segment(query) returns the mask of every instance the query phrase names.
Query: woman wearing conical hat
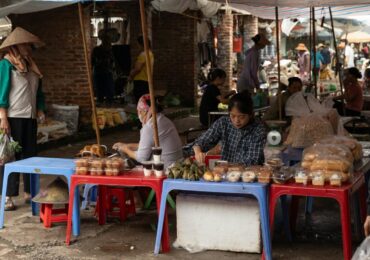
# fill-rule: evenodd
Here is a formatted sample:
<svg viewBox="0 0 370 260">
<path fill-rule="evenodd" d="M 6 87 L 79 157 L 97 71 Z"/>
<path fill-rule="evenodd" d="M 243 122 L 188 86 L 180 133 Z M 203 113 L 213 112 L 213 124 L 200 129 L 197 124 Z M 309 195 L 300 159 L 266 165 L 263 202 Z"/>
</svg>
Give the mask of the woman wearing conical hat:
<svg viewBox="0 0 370 260">
<path fill-rule="evenodd" d="M 19 27 L 16 27 L 0 46 L 0 52 L 4 58 L 0 60 L 0 128 L 3 132 L 12 136 L 22 147 L 22 151 L 16 155 L 16 159 L 24 159 L 36 155 L 37 135 L 37 118 L 42 122 L 45 118 L 44 112 L 45 106 L 44 97 L 41 88 L 41 81 L 42 75 L 32 57 L 32 50 L 45 45 L 38 37 Z M 19 196 L 19 173 L 13 173 L 9 177 L 6 195 L 6 201 L 5 210 L 14 210 L 15 206 L 12 197 Z M 30 178 L 28 174 L 23 175 L 24 183 L 25 201 L 30 202 Z"/>
<path fill-rule="evenodd" d="M 300 77 L 302 81 L 306 81 L 309 79 L 310 71 L 310 55 L 307 48 L 304 43 L 301 43 L 295 48 L 298 52 L 298 57 L 299 73 L 299 77 Z"/>
</svg>

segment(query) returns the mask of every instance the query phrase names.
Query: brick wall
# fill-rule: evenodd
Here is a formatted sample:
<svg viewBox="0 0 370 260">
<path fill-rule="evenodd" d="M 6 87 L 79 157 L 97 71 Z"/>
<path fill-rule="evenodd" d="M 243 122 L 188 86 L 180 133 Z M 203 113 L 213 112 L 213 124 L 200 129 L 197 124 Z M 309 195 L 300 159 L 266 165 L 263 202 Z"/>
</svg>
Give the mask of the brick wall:
<svg viewBox="0 0 370 260">
<path fill-rule="evenodd" d="M 156 90 L 167 90 L 179 94 L 185 99 L 185 103 L 189 105 L 194 105 L 194 99 L 196 84 L 196 61 L 194 53 L 198 53 L 196 35 L 196 22 L 194 19 L 177 14 L 163 12 L 152 14 L 153 46 L 153 52 L 155 57 L 154 70 L 154 86 Z"/>
<path fill-rule="evenodd" d="M 80 106 L 81 116 L 82 123 L 90 120 L 91 113 L 88 84 L 87 81 L 87 72 L 84 60 L 83 46 L 79 22 L 77 4 L 65 7 L 42 12 L 19 15 L 15 15 L 10 18 L 15 26 L 20 26 L 39 36 L 46 44 L 46 46 L 36 51 L 34 57 L 44 76 L 43 81 L 43 89 L 45 93 L 47 103 L 50 108 L 51 103 L 64 104 L 76 104 Z M 89 38 L 89 30 L 87 30 L 88 38 Z"/>
<path fill-rule="evenodd" d="M 46 101 L 48 106 L 54 103 L 61 104 L 76 104 L 80 106 L 80 122 L 85 124 L 91 121 L 91 107 L 87 77 L 87 70 L 85 64 L 82 40 L 79 23 L 78 8 L 76 4 L 65 7 L 41 12 L 10 16 L 14 26 L 20 26 L 40 37 L 46 43 L 45 47 L 36 51 L 34 57 L 44 76 L 43 81 L 43 88 L 46 95 Z M 153 51 L 155 56 L 154 85 L 155 89 L 169 90 L 182 94 L 188 103 L 193 104 L 194 100 L 195 75 L 194 62 L 194 54 L 197 50 L 195 42 L 195 20 L 178 15 L 166 13 L 153 14 Z M 130 39 L 132 64 L 141 50 L 135 39 L 141 34 L 140 12 L 138 2 L 108 2 L 104 8 L 110 11 L 110 15 L 128 16 L 130 20 Z M 90 53 L 93 46 L 90 35 L 90 17 L 92 5 L 84 5 L 86 35 Z"/>
<path fill-rule="evenodd" d="M 217 64 L 219 68 L 221 68 L 226 71 L 227 76 L 225 86 L 232 86 L 232 66 L 233 44 L 233 14 L 224 14 L 219 28 L 218 39 L 218 51 L 219 51 Z"/>
</svg>

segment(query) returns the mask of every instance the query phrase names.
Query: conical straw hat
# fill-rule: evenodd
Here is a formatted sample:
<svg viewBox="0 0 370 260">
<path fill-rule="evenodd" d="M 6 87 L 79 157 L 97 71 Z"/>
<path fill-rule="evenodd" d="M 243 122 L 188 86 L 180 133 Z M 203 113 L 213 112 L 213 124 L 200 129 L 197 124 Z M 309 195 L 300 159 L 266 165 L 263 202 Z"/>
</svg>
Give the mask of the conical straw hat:
<svg viewBox="0 0 370 260">
<path fill-rule="evenodd" d="M 37 48 L 41 47 L 45 45 L 38 37 L 34 35 L 20 27 L 16 27 L 8 36 L 1 45 L 0 48 L 0 52 L 2 52 L 7 48 L 15 45 L 28 43 L 32 44 Z"/>
</svg>

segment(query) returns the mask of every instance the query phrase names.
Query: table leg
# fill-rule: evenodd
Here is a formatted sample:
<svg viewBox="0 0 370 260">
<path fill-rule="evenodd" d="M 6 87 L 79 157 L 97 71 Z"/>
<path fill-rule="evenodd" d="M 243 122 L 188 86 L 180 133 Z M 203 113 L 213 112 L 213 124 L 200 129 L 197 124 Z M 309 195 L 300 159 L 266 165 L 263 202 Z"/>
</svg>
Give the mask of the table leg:
<svg viewBox="0 0 370 260">
<path fill-rule="evenodd" d="M 76 186 L 75 189 L 75 193 L 73 197 L 74 202 L 73 205 L 72 218 L 73 216 L 73 227 L 72 225 L 73 231 L 73 235 L 75 236 L 79 236 L 80 234 L 80 209 L 79 204 L 80 206 L 79 186 Z M 70 212 L 72 211 L 67 211 Z"/>
<path fill-rule="evenodd" d="M 102 185 L 99 185 L 98 188 L 98 209 L 98 221 L 99 225 L 104 225 L 106 222 L 107 200 L 106 195 L 107 197 L 107 193 L 106 186 Z"/>
<path fill-rule="evenodd" d="M 72 214 L 69 213 L 73 212 L 74 204 L 73 206 L 74 200 L 75 192 L 77 189 L 78 185 L 75 186 L 73 182 L 72 181 L 70 185 L 69 196 L 69 202 L 68 213 L 69 211 L 68 217 L 66 233 L 66 244 L 68 245 L 70 244 L 70 240 L 72 225 Z"/>
<path fill-rule="evenodd" d="M 0 209 L 0 228 L 2 228 L 4 227 L 4 223 L 5 205 L 6 195 L 8 180 L 10 174 L 12 174 L 8 171 L 6 165 L 4 168 L 3 180 L 2 193 Z"/>
<path fill-rule="evenodd" d="M 31 198 L 35 197 L 38 193 L 40 188 L 40 178 L 39 174 L 30 174 L 30 178 L 31 188 L 30 186 L 31 194 Z M 35 216 L 39 215 L 39 204 L 35 202 L 31 201 L 32 215 Z"/>
<path fill-rule="evenodd" d="M 268 205 L 267 200 L 267 194 L 261 195 L 263 194 L 256 194 L 257 199 L 259 203 L 260 209 L 260 215 L 262 230 L 263 245 L 264 251 L 263 249 L 264 257 L 265 259 L 270 260 L 272 259 L 271 244 L 271 239 L 269 223 Z M 266 194 L 266 191 L 262 191 L 265 192 Z"/>
<path fill-rule="evenodd" d="M 345 260 L 350 260 L 351 258 L 352 253 L 351 244 L 351 225 L 350 210 L 349 201 L 350 199 L 348 193 L 345 193 L 345 195 L 341 197 L 338 201 L 340 205 L 341 218 L 342 230 L 343 253 L 343 255 Z"/>
<path fill-rule="evenodd" d="M 154 254 L 159 254 L 161 243 L 161 238 L 162 240 L 162 244 L 163 252 L 166 252 L 170 250 L 169 242 L 168 227 L 167 223 L 166 204 L 166 198 L 170 191 L 166 189 L 165 184 L 164 182 L 163 187 L 163 191 L 161 195 L 159 195 L 159 191 L 157 191 L 156 201 L 157 201 L 157 209 L 159 214 L 158 221 L 156 238 L 155 245 Z M 168 243 L 167 246 L 164 242 Z M 159 208 L 158 206 L 159 204 L 160 206 Z"/>
</svg>

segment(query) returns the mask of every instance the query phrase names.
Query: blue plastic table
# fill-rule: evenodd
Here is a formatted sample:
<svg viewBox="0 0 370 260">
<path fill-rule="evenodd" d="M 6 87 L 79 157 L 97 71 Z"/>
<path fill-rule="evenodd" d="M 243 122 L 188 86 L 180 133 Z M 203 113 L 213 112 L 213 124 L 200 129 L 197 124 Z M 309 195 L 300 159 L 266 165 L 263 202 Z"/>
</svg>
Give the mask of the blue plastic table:
<svg viewBox="0 0 370 260">
<path fill-rule="evenodd" d="M 267 260 L 271 260 L 272 259 L 270 230 L 269 225 L 268 202 L 267 192 L 269 185 L 260 183 L 245 183 L 239 182 L 235 183 L 225 182 L 216 182 L 194 181 L 188 181 L 180 179 L 175 180 L 173 179 L 168 179 L 163 182 L 163 187 L 160 206 L 160 210 L 154 253 L 158 254 L 160 249 L 163 224 L 166 212 L 166 198 L 170 191 L 174 190 L 191 191 L 211 193 L 236 194 L 248 194 L 256 197 L 260 207 L 261 224 L 264 250 L 265 256 Z"/>
<path fill-rule="evenodd" d="M 1 202 L 0 209 L 0 228 L 2 229 L 4 225 L 4 215 L 5 203 L 8 180 L 9 175 L 16 172 L 22 173 L 31 174 L 31 196 L 33 197 L 39 192 L 40 180 L 40 175 L 56 175 L 65 176 L 68 182 L 68 185 L 70 185 L 71 177 L 74 172 L 75 166 L 73 159 L 45 158 L 47 157 L 33 157 L 26 159 L 17 161 L 5 164 L 4 168 L 4 172 L 2 192 Z M 78 208 L 79 204 L 74 202 L 73 215 L 73 221 L 78 221 L 80 217 Z M 31 202 L 32 206 L 32 215 L 39 215 L 39 208 L 37 203 Z M 73 225 L 73 233 L 76 237 L 80 234 L 79 225 Z M 75 195 L 75 202 L 77 198 Z"/>
</svg>

